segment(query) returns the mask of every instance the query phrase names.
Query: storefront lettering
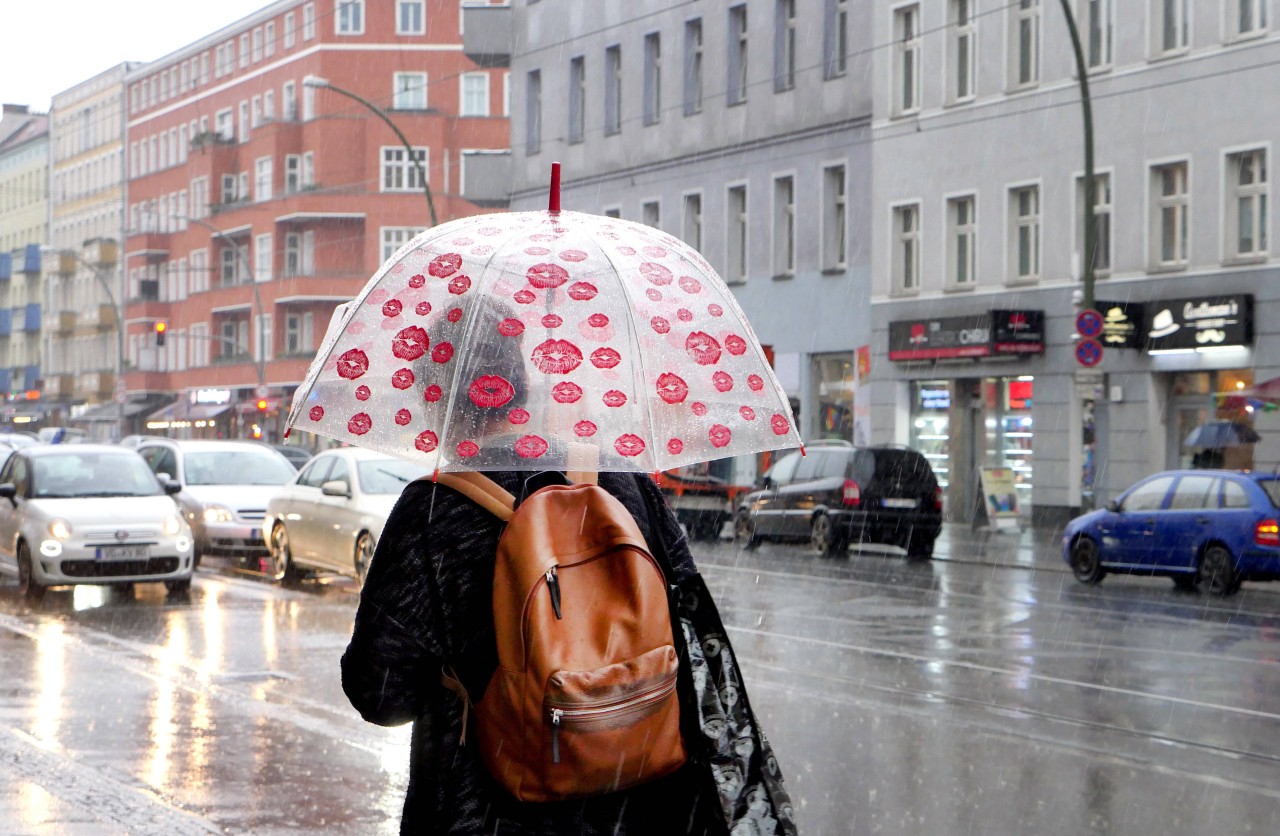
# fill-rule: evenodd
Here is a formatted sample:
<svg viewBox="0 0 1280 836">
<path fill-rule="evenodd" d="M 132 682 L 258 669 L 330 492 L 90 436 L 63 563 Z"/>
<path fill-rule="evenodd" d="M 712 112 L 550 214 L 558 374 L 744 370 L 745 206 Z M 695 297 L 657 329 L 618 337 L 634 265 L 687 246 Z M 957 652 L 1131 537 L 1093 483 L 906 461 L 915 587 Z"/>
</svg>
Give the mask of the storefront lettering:
<svg viewBox="0 0 1280 836">
<path fill-rule="evenodd" d="M 922 408 L 942 410 L 949 409 L 950 405 L 950 392 L 946 389 L 921 389 L 919 393 Z"/>
<path fill-rule="evenodd" d="M 1189 302 L 1185 304 L 1183 311 L 1184 320 L 1197 320 L 1212 317 L 1221 317 L 1236 316 L 1238 312 L 1238 307 L 1235 300 L 1231 300 L 1224 304 L 1210 305 L 1207 301 L 1196 304 Z"/>
</svg>

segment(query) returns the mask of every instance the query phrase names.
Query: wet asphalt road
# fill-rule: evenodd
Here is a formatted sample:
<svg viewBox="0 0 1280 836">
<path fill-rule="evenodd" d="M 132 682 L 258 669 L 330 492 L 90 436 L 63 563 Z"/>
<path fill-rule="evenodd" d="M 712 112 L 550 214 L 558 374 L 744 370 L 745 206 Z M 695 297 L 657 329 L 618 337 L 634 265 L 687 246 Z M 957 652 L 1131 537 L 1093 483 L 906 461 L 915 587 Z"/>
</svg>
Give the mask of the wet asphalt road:
<svg viewBox="0 0 1280 836">
<path fill-rule="evenodd" d="M 899 552 L 869 550 L 831 561 L 801 547 L 767 546 L 747 554 L 726 543 L 696 550 L 745 666 L 750 694 L 789 780 L 803 834 L 882 834 L 1275 833 L 1280 824 L 1280 585 L 1249 585 L 1234 599 L 1182 593 L 1160 579 L 1108 578 L 1099 588 L 1080 587 L 1047 556 L 1033 568 L 997 567 L 954 546 L 956 561 L 906 562 Z M 28 608 L 10 581 L 0 585 L 0 834 L 394 834 L 406 776 L 407 729 L 384 730 L 361 722 L 341 695 L 336 666 L 348 636 L 357 596 L 347 581 L 304 582 L 288 589 L 232 572 L 202 572 L 189 598 L 167 598 L 159 585 L 139 585 L 132 595 L 95 587 L 50 592 L 40 606 Z"/>
</svg>

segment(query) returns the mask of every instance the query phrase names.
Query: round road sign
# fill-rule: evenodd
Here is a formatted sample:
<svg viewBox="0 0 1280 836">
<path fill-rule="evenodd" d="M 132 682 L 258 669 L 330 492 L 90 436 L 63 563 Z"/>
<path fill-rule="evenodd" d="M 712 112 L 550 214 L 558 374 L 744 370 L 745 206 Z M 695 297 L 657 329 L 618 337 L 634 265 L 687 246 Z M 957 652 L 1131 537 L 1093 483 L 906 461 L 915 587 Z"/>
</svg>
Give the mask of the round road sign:
<svg viewBox="0 0 1280 836">
<path fill-rule="evenodd" d="M 1079 334 L 1084 338 L 1091 339 L 1098 337 L 1102 332 L 1104 319 L 1099 311 L 1087 308 L 1079 313 L 1076 320 L 1076 327 Z"/>
<path fill-rule="evenodd" d="M 1077 345 L 1075 351 L 1077 361 L 1083 366 L 1088 367 L 1094 367 L 1101 361 L 1103 354 L 1103 347 L 1096 340 L 1087 338 L 1081 340 Z"/>
</svg>

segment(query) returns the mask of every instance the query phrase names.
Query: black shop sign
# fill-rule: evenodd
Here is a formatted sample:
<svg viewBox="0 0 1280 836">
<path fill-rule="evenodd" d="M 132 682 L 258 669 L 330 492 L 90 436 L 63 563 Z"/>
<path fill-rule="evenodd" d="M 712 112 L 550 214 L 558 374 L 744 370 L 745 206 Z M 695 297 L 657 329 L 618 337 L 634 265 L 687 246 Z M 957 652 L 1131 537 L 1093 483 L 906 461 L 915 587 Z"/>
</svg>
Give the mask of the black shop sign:
<svg viewBox="0 0 1280 836">
<path fill-rule="evenodd" d="M 1002 310 L 986 311 L 967 316 L 913 319 L 890 322 L 888 358 L 892 361 L 908 361 L 973 358 L 1044 353 L 1044 323 L 1043 310 Z"/>
<path fill-rule="evenodd" d="M 1143 330 L 1147 351 L 1158 351 L 1245 346 L 1253 343 L 1253 297 L 1249 295 L 1227 295 L 1194 297 L 1147 304 Z"/>
</svg>

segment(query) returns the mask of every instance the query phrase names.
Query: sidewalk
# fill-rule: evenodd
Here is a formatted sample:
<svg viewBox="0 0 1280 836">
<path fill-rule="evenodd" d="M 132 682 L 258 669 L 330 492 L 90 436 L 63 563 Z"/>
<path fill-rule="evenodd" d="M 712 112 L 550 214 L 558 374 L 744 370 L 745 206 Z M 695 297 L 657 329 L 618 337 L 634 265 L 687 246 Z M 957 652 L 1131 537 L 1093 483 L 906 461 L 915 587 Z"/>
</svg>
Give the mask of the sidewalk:
<svg viewBox="0 0 1280 836">
<path fill-rule="evenodd" d="M 1058 529 L 1024 527 L 1018 531 L 994 531 L 985 527 L 974 530 L 966 523 L 944 523 L 942 532 L 935 544 L 934 559 L 940 561 L 971 563 L 1004 567 L 1065 572 L 1071 571 L 1061 557 L 1061 533 Z"/>
</svg>

